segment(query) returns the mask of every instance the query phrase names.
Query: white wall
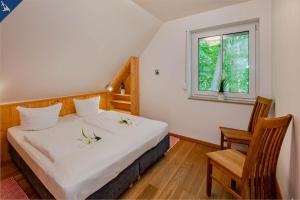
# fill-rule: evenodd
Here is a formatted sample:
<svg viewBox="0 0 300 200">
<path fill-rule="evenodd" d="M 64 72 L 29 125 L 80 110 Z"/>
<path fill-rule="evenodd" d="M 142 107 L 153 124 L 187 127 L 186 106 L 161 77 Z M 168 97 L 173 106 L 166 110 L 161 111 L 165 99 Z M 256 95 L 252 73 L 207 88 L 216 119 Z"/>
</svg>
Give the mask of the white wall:
<svg viewBox="0 0 300 200">
<path fill-rule="evenodd" d="M 260 58 L 260 90 L 259 94 L 267 97 L 271 97 L 271 0 L 255 0 L 249 2 L 199 14 L 164 23 L 148 47 L 143 53 L 141 57 L 142 62 L 141 75 L 141 112 L 143 116 L 162 120 L 169 123 L 171 132 L 178 133 L 190 137 L 218 144 L 220 140 L 220 134 L 218 129 L 219 125 L 246 129 L 251 112 L 252 106 L 236 104 L 220 103 L 196 100 L 188 100 L 186 92 L 183 90 L 185 79 L 185 42 L 187 30 L 193 30 L 247 20 L 260 19 Z M 155 77 L 154 72 L 156 68 L 160 69 L 160 75 Z"/>
<path fill-rule="evenodd" d="M 14 101 L 25 99 L 32 99 L 92 92 L 103 90 L 106 85 L 123 65 L 131 55 L 139 55 L 159 28 L 161 23 L 158 19 L 148 13 L 130 0 L 37 0 L 33 1 L 24 1 L 1 23 L 2 29 L 2 42 L 1 47 L 3 55 L 1 63 L 0 85 L 4 86 L 1 92 L 0 102 Z"/>
<path fill-rule="evenodd" d="M 273 79 L 273 92 L 276 103 L 275 111 L 278 116 L 290 113 L 294 115 L 294 122 L 287 133 L 283 143 L 277 167 L 277 175 L 282 192 L 285 198 L 289 198 L 300 199 L 300 148 L 300 100 L 299 84 L 300 66 L 299 62 L 300 54 L 299 48 L 300 46 L 299 32 L 300 33 L 300 0 L 273 0 L 273 38 L 272 42 L 273 46 L 273 64 L 274 68 Z"/>
</svg>

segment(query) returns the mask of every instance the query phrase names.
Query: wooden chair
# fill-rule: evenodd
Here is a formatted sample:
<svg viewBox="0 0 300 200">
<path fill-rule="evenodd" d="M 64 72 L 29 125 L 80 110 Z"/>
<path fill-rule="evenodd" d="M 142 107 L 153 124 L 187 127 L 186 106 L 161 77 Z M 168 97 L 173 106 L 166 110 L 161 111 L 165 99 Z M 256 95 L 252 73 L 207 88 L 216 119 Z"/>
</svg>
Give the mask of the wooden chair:
<svg viewBox="0 0 300 200">
<path fill-rule="evenodd" d="M 257 123 L 259 118 L 267 117 L 271 106 L 272 104 L 272 100 L 258 96 L 255 103 L 250 119 L 247 131 L 223 127 L 220 127 L 221 133 L 221 141 L 220 143 L 221 149 L 224 149 L 224 142 L 227 142 L 227 148 L 231 148 L 231 143 L 236 143 L 249 145 L 250 142 L 252 137 L 252 134 Z"/>
<path fill-rule="evenodd" d="M 241 198 L 258 199 L 272 199 L 276 198 L 275 183 L 277 161 L 282 143 L 286 132 L 293 115 L 286 115 L 288 116 L 277 118 L 261 118 L 258 123 L 253 134 L 253 137 L 250 144 L 247 156 L 235 150 L 230 149 L 207 153 L 208 158 L 207 175 L 207 195 L 211 197 L 212 179 L 213 179 L 220 184 L 230 193 L 236 198 L 241 199 Z M 217 168 L 218 170 L 226 175 L 234 181 L 231 183 L 237 183 L 239 189 L 239 193 L 233 188 L 228 186 L 212 174 L 213 167 Z"/>
</svg>

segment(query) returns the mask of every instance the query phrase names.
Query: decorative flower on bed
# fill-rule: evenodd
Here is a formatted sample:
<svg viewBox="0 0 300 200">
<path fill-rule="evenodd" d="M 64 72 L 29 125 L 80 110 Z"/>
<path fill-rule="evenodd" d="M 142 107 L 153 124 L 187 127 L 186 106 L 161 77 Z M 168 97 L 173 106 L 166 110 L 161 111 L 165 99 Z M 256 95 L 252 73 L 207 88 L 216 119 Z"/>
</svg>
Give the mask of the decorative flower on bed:
<svg viewBox="0 0 300 200">
<path fill-rule="evenodd" d="M 121 118 L 118 122 L 120 123 L 118 124 L 129 126 L 133 125 L 133 121 L 130 119 L 129 118 L 125 119 L 121 117 Z"/>
<path fill-rule="evenodd" d="M 85 134 L 83 128 L 79 139 L 79 140 L 85 144 L 89 145 L 92 144 L 93 144 L 97 142 L 102 139 L 102 138 L 96 135 L 95 135 L 94 131 L 92 136 L 87 136 L 89 135 Z"/>
</svg>

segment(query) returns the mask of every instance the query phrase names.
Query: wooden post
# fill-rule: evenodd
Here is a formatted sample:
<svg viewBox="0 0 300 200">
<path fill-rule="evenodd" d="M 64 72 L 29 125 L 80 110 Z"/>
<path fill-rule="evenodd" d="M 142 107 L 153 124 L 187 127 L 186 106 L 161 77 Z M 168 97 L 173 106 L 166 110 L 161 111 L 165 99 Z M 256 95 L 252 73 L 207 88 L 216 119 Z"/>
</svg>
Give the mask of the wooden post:
<svg viewBox="0 0 300 200">
<path fill-rule="evenodd" d="M 206 187 L 207 191 L 206 192 L 208 197 L 212 196 L 211 195 L 212 185 L 212 176 L 211 178 L 212 172 L 212 163 L 211 165 L 210 160 L 208 157 L 207 164 L 207 189 Z"/>
<path fill-rule="evenodd" d="M 137 57 L 131 57 L 130 60 L 130 71 L 131 91 L 131 114 L 135 115 L 139 115 L 139 58 Z"/>
</svg>

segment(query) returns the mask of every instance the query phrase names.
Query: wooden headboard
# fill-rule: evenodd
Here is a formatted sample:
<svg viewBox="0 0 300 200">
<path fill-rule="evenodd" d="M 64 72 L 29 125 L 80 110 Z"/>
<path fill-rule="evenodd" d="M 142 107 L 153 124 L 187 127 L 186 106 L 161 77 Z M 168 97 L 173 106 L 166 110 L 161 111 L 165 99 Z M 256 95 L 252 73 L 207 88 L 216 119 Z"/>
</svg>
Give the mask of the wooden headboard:
<svg viewBox="0 0 300 200">
<path fill-rule="evenodd" d="M 1 152 L 1 162 L 4 162 L 10 160 L 10 157 L 8 151 L 7 130 L 8 128 L 20 125 L 20 120 L 19 113 L 16 109 L 17 106 L 36 108 L 39 107 L 44 107 L 55 104 L 59 102 L 63 104 L 61 109 L 60 116 L 62 116 L 70 114 L 75 113 L 75 107 L 73 101 L 74 98 L 83 99 L 101 95 L 101 99 L 100 108 L 107 110 L 107 92 L 99 92 L 97 93 L 87 94 L 74 96 L 60 97 L 48 99 L 13 103 L 4 104 L 0 104 L 0 120 Z"/>
</svg>

